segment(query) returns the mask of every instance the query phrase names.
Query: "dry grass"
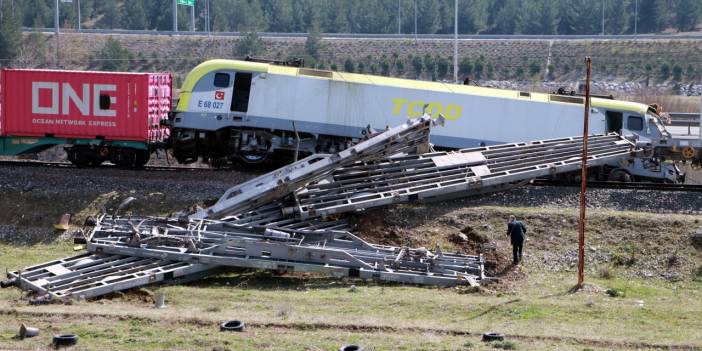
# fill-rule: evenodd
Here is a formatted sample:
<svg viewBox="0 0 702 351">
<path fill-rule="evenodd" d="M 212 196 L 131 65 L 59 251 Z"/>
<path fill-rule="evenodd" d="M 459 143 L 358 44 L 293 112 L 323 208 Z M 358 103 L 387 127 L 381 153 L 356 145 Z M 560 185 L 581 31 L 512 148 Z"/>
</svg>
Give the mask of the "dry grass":
<svg viewBox="0 0 702 351">
<path fill-rule="evenodd" d="M 652 89 L 647 90 L 641 90 L 634 93 L 618 95 L 615 98 L 622 100 L 638 102 L 648 104 L 657 103 L 662 105 L 665 112 L 692 112 L 699 113 L 700 109 L 700 98 L 698 97 L 671 95 L 664 95 Z"/>
</svg>

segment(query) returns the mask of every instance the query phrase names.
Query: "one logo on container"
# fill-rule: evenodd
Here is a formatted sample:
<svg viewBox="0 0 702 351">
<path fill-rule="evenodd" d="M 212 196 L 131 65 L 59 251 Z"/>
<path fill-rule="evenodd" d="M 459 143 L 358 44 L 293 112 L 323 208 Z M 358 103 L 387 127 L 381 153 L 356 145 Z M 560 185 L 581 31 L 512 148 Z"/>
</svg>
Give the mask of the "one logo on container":
<svg viewBox="0 0 702 351">
<path fill-rule="evenodd" d="M 72 101 L 75 108 L 84 116 L 112 117 L 116 117 L 116 111 L 110 109 L 110 106 L 116 103 L 116 97 L 105 94 L 108 92 L 116 92 L 116 85 L 112 84 L 82 84 L 82 93 L 80 96 L 69 83 L 47 82 L 32 82 L 32 114 L 60 115 L 58 114 L 69 115 L 69 106 Z M 42 99 L 41 96 L 49 96 L 48 103 L 46 98 Z M 61 83 L 61 89 L 58 88 Z"/>
<path fill-rule="evenodd" d="M 225 92 L 223 91 L 216 91 L 215 94 L 215 100 L 224 100 L 225 96 Z"/>
</svg>

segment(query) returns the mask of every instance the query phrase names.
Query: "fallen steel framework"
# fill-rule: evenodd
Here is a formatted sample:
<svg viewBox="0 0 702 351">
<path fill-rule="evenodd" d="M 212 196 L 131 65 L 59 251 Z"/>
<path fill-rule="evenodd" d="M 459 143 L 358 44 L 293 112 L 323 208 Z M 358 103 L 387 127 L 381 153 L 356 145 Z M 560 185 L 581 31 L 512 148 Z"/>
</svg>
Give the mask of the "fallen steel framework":
<svg viewBox="0 0 702 351">
<path fill-rule="evenodd" d="M 334 276 L 431 285 L 477 284 L 485 278 L 483 258 L 479 255 L 443 253 L 439 247 L 432 249 L 385 246 L 368 243 L 357 236 L 342 214 L 403 202 L 435 201 L 506 189 L 540 176 L 574 171 L 580 167 L 583 138 L 576 137 L 474 148 L 448 152 L 428 152 L 427 140 L 431 119 L 424 116 L 387 131 L 334 155 L 315 155 L 229 189 L 214 206 L 199 211 L 186 218 L 118 217 L 101 215 L 88 239 L 88 254 L 50 262 L 9 273 L 10 280 L 24 289 L 33 290 L 51 298 L 82 297 L 87 298 L 155 282 L 192 280 L 216 271 L 218 267 L 233 267 L 295 272 L 316 272 Z M 589 166 L 598 166 L 614 159 L 627 157 L 638 151 L 633 143 L 615 134 L 589 136 Z"/>
</svg>

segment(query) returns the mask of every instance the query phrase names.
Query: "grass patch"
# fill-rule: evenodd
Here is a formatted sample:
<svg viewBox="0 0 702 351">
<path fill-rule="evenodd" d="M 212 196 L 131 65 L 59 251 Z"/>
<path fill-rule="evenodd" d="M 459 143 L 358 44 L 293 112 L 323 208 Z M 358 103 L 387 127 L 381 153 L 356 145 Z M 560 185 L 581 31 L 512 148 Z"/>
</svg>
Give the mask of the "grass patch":
<svg viewBox="0 0 702 351">
<path fill-rule="evenodd" d="M 497 341 L 499 342 L 495 342 L 491 343 L 493 348 L 497 349 L 512 350 L 517 350 L 517 345 L 515 342 L 511 341 Z"/>
</svg>

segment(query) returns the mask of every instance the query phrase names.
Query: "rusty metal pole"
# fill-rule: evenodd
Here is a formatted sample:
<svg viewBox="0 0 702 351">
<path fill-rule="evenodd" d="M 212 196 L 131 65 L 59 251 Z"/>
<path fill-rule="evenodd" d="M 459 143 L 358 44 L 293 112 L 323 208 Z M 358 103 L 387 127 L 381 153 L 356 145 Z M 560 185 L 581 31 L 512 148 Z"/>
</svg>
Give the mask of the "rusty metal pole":
<svg viewBox="0 0 702 351">
<path fill-rule="evenodd" d="M 581 180 L 580 203 L 579 233 L 578 254 L 578 287 L 582 287 L 584 282 L 584 266 L 585 254 L 584 250 L 585 242 L 585 224 L 586 202 L 587 176 L 588 141 L 589 129 L 590 91 L 591 69 L 591 57 L 586 57 L 586 73 L 585 92 L 584 111 L 583 134 L 583 146 L 581 166 Z"/>
</svg>

